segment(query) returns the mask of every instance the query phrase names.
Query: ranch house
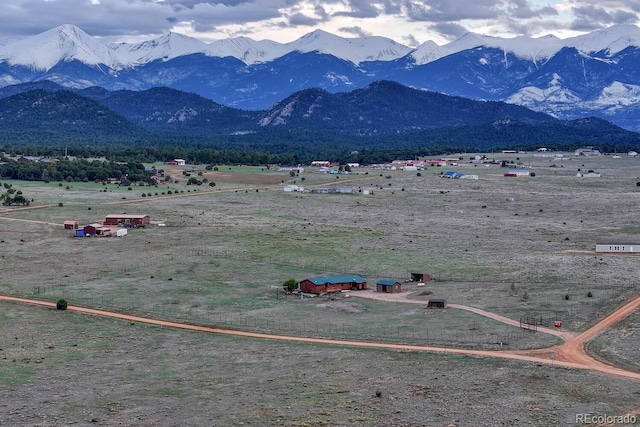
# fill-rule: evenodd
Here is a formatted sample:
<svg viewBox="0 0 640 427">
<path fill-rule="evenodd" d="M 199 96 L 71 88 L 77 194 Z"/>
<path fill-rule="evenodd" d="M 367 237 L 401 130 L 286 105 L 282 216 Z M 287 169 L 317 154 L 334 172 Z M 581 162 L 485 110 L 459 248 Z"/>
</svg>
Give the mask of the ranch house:
<svg viewBox="0 0 640 427">
<path fill-rule="evenodd" d="M 144 227 L 150 223 L 150 216 L 142 214 L 137 215 L 127 214 L 111 214 L 107 215 L 104 221 L 104 225 L 112 225 L 122 227 Z"/>
<path fill-rule="evenodd" d="M 358 275 L 344 275 L 342 276 L 332 276 L 324 277 L 324 276 L 306 279 L 299 282 L 299 287 L 302 292 L 305 292 L 320 295 L 330 292 L 345 290 L 362 290 L 367 289 L 367 284 L 366 279 Z"/>
<path fill-rule="evenodd" d="M 386 279 L 379 279 L 376 284 L 376 288 L 377 292 L 390 293 L 398 293 L 402 292 L 401 285 L 400 283 L 394 280 Z"/>
</svg>

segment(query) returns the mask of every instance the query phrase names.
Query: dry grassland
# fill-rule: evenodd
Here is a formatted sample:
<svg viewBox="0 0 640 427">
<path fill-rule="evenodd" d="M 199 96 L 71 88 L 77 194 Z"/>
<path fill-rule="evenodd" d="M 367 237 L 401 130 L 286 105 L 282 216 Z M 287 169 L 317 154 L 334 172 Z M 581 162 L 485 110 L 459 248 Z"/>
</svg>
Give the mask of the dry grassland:
<svg viewBox="0 0 640 427">
<path fill-rule="evenodd" d="M 436 278 L 424 288 L 403 284 L 413 299 L 443 298 L 515 318 L 561 318 L 566 328 L 580 331 L 638 291 L 639 256 L 595 254 L 595 242 L 640 242 L 637 208 L 640 197 L 640 158 L 579 158 L 555 163 L 549 158 L 496 154 L 495 159 L 516 158 L 533 167 L 536 177 L 504 178 L 500 167 L 464 163 L 452 169 L 478 175 L 479 180 L 449 180 L 439 177 L 444 168 L 429 168 L 421 173 L 360 168 L 356 174 L 333 176 L 306 171 L 298 177 L 262 168 L 225 168 L 203 175 L 217 186 L 185 186 L 186 178 L 168 186 L 127 188 L 90 183 L 13 183 L 41 209 L 0 212 L 0 285 L 3 293 L 37 296 L 158 317 L 279 333 L 493 349 L 542 347 L 556 344 L 555 338 L 501 324 L 462 310 L 425 310 L 423 305 L 358 299 L 356 293 L 344 299 L 284 297 L 277 289 L 285 279 L 348 273 L 365 275 L 372 288 L 378 278 L 408 279 L 411 272 L 425 272 Z M 0 330 L 0 393 L 1 425 L 243 425 L 396 425 L 401 426 L 562 425 L 583 411 L 617 414 L 636 409 L 640 383 L 590 373 L 487 359 L 275 343 L 192 334 L 2 303 Z M 69 218 L 87 225 L 112 213 L 149 213 L 155 225 L 133 230 L 124 238 L 76 238 L 60 225 Z M 596 339 L 591 347 L 605 360 L 637 369 L 638 317 Z M 354 185 L 352 196 L 282 192 L 282 181 L 304 185 L 307 190 L 324 182 Z M 601 171 L 602 178 L 576 178 L 578 169 Z"/>
</svg>

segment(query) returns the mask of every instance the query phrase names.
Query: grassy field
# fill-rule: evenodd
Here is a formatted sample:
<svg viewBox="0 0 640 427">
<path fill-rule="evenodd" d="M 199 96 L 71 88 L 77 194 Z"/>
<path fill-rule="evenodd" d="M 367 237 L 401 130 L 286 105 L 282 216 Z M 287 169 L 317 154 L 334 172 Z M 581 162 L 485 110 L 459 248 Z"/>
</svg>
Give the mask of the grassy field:
<svg viewBox="0 0 640 427">
<path fill-rule="evenodd" d="M 463 163 L 450 169 L 477 175 L 479 180 L 450 180 L 439 177 L 446 168 L 433 167 L 419 173 L 358 168 L 354 174 L 334 176 L 308 170 L 294 178 L 273 169 L 225 166 L 201 175 L 217 185 L 186 186 L 186 179 L 161 187 L 119 187 L 115 184 L 10 182 L 40 209 L 8 209 L 0 214 L 0 287 L 5 294 L 28 295 L 158 317 L 278 333 L 495 349 L 507 343 L 510 348 L 533 348 L 556 344 L 552 337 L 507 326 L 462 310 L 424 310 L 430 296 L 495 312 L 517 320 L 526 316 L 562 319 L 567 329 L 582 330 L 637 292 L 638 256 L 595 254 L 595 242 L 640 242 L 636 210 L 640 196 L 640 159 L 608 156 L 558 162 L 529 154 L 495 154 L 497 160 L 517 158 L 531 167 L 536 177 L 506 178 L 500 166 Z M 82 415 L 91 407 L 103 425 L 113 425 L 125 418 L 132 425 L 142 425 L 126 417 L 137 411 L 148 414 L 161 401 L 175 409 L 148 425 L 181 425 L 177 402 L 188 399 L 203 402 L 223 386 L 238 393 L 220 404 L 229 411 L 222 426 L 240 422 L 267 425 L 488 425 L 468 418 L 500 396 L 518 396 L 523 406 L 497 405 L 503 421 L 516 414 L 531 425 L 553 425 L 574 408 L 611 413 L 623 411 L 637 401 L 638 384 L 560 369 L 553 374 L 559 385 L 541 373 L 545 368 L 490 360 L 322 348 L 237 340 L 147 328 L 68 314 L 63 318 L 71 338 L 91 331 L 102 338 L 79 340 L 94 360 L 83 372 L 109 373 L 103 385 L 122 396 L 145 395 L 129 405 L 110 397 L 84 396 L 79 410 L 61 407 L 64 397 L 52 398 L 51 410 Z M 344 299 L 285 297 L 277 288 L 287 279 L 346 273 L 366 276 L 371 288 L 379 278 L 398 279 L 412 299 L 424 300 L 425 304 L 390 303 L 358 298 L 356 292 Z M 150 214 L 153 226 L 131 230 L 125 238 L 76 238 L 60 225 L 71 218 L 85 225 L 120 212 Z M 30 345 L 66 337 L 39 326 L 39 310 L 5 305 L 8 317 L 2 323 L 3 349 L 26 337 L 11 326 L 19 323 L 30 336 Z M 2 394 L 48 385 L 42 363 L 7 364 L 1 369 L 9 377 Z M 210 389 L 195 390 L 193 377 L 209 357 L 218 365 L 229 357 L 223 378 Z M 281 185 L 295 182 L 309 190 L 321 183 L 353 184 L 354 194 L 285 193 Z M 158 367 L 146 372 L 141 354 L 130 367 L 127 349 L 134 341 L 139 351 L 155 339 L 163 349 L 154 360 Z M 75 351 L 47 360 L 47 371 L 58 370 L 62 378 L 75 378 Z M 609 360 L 637 369 L 627 342 L 614 334 L 605 341 L 619 355 Z M 426 405 L 448 402 L 441 418 L 409 416 L 405 406 L 418 405 L 418 399 Z M 471 376 L 448 388 L 442 376 L 433 385 L 424 378 L 445 367 Z M 581 390 L 595 380 L 631 397 L 620 400 Z M 371 397 L 372 384 L 395 384 L 394 401 Z M 497 391 L 496 374 L 524 378 L 515 389 Z M 435 279 L 422 288 L 405 281 L 413 271 L 431 274 Z M 281 402 L 287 415 L 280 419 L 274 411 L 276 394 L 292 390 Z M 211 425 L 208 405 L 188 425 Z M 248 382 L 260 370 L 271 372 L 262 378 L 260 394 Z M 602 172 L 602 178 L 577 178 L 578 169 Z M 244 377 L 240 355 L 248 351 L 249 369 Z M 467 386 L 473 390 L 463 400 L 454 390 Z M 391 409 L 400 400 L 404 409 L 394 416 Z M 106 344 L 114 357 L 108 359 L 100 353 Z M 122 383 L 129 377 L 137 380 L 130 390 Z M 469 413 L 473 400 L 485 402 Z M 407 399 L 411 387 L 423 390 Z M 111 402 L 119 416 L 108 416 Z M 166 376 L 176 381 L 166 390 Z M 316 379 L 302 387 L 306 375 Z M 47 425 L 42 419 L 25 425 Z M 322 362 L 329 357 L 333 371 Z M 636 328 L 638 318 L 628 320 Z"/>
</svg>

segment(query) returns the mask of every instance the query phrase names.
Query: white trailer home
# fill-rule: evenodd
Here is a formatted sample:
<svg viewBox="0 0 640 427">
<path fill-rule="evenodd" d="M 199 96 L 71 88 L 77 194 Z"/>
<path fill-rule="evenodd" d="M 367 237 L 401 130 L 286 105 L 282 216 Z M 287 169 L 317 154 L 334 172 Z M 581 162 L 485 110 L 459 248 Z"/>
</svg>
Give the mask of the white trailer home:
<svg viewBox="0 0 640 427">
<path fill-rule="evenodd" d="M 640 252 L 640 244 L 636 243 L 596 243 L 596 252 L 605 253 L 636 253 Z"/>
</svg>

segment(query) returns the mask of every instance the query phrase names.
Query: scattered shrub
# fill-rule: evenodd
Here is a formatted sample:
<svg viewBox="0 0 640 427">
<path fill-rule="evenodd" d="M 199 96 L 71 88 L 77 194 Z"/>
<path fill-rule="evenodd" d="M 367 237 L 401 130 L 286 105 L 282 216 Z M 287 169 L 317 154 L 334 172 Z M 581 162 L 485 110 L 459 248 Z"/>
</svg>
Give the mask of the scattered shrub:
<svg viewBox="0 0 640 427">
<path fill-rule="evenodd" d="M 56 304 L 56 308 L 59 310 L 66 310 L 68 306 L 68 304 L 66 300 L 64 299 L 59 299 Z"/>
</svg>

